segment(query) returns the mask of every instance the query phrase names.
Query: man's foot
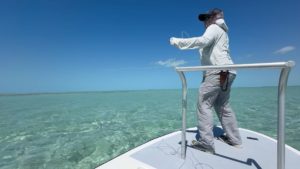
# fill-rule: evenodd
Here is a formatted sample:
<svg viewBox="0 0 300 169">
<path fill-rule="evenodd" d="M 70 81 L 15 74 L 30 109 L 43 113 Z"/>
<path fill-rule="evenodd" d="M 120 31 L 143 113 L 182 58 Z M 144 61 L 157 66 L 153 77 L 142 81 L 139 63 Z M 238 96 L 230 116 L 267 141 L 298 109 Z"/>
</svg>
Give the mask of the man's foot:
<svg viewBox="0 0 300 169">
<path fill-rule="evenodd" d="M 192 145 L 191 145 L 192 147 L 197 149 L 211 154 L 215 154 L 215 151 L 213 147 L 205 145 L 202 143 L 196 140 L 192 140 Z"/>
<path fill-rule="evenodd" d="M 236 144 L 232 143 L 226 135 L 221 135 L 221 136 L 217 138 L 219 140 L 227 144 L 236 148 L 242 148 L 242 145 L 240 144 Z"/>
</svg>

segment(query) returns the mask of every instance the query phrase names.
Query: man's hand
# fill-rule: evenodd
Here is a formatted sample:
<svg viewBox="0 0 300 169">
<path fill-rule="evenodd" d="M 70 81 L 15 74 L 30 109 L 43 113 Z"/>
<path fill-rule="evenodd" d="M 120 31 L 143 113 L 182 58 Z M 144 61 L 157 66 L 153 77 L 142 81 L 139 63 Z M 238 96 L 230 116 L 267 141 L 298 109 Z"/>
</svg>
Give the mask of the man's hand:
<svg viewBox="0 0 300 169">
<path fill-rule="evenodd" d="M 175 44 L 175 39 L 176 38 L 172 37 L 170 39 L 170 44 L 173 45 Z"/>
</svg>

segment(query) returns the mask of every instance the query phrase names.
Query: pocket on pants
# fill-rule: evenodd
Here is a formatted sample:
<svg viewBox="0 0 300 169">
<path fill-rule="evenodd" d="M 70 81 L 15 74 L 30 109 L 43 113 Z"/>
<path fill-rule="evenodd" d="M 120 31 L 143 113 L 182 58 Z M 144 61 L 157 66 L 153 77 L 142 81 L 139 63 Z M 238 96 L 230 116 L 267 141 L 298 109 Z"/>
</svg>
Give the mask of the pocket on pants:
<svg viewBox="0 0 300 169">
<path fill-rule="evenodd" d="M 212 87 L 219 86 L 220 78 L 218 74 L 215 74 L 207 76 L 204 78 L 204 80 L 201 85 L 207 87 Z"/>
</svg>

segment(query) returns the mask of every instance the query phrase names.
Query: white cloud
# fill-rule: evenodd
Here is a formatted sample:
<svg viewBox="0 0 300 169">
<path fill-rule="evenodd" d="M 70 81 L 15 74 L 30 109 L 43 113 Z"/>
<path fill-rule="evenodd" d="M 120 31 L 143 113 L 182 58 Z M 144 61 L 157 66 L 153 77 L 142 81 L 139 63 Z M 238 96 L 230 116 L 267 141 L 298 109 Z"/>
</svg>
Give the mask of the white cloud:
<svg viewBox="0 0 300 169">
<path fill-rule="evenodd" d="M 162 61 L 160 61 L 156 62 L 156 64 L 167 67 L 176 67 L 187 63 L 187 62 L 183 60 L 169 59 L 168 60 Z"/>
<path fill-rule="evenodd" d="M 295 48 L 294 46 L 287 46 L 285 47 L 284 47 L 274 52 L 274 54 L 283 55 L 288 53 L 296 49 Z"/>
</svg>

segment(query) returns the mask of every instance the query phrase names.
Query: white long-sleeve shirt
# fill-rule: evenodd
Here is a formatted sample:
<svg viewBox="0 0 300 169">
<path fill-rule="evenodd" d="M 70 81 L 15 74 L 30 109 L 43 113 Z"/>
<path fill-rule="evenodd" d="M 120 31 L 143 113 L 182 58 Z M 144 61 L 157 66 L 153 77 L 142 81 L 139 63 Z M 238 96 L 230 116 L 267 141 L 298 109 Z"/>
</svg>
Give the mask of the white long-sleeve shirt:
<svg viewBox="0 0 300 169">
<path fill-rule="evenodd" d="M 208 27 L 202 36 L 198 37 L 188 38 L 173 38 L 171 39 L 171 43 L 175 45 L 177 47 L 182 50 L 191 49 L 199 49 L 201 64 L 204 65 L 220 65 L 233 64 L 233 62 L 230 56 L 229 46 L 229 42 L 228 33 L 227 35 L 228 28 L 225 23 L 224 19 L 220 19 L 216 21 L 216 24 L 213 24 Z M 207 70 L 206 75 L 214 74 L 218 72 L 220 71 L 208 71 Z M 230 70 L 231 73 L 235 73 L 236 75 L 236 71 L 232 70 Z"/>
</svg>

